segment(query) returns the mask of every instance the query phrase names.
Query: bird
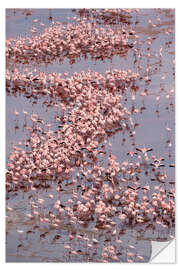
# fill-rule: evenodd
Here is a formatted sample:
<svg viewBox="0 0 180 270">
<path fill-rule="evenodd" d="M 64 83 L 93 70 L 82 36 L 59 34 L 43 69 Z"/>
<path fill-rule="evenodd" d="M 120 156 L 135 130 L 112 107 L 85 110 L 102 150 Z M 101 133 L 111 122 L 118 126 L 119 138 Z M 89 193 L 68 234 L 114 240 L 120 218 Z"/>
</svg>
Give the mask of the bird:
<svg viewBox="0 0 180 270">
<path fill-rule="evenodd" d="M 171 182 L 167 182 L 172 185 L 175 184 L 175 181 L 169 181 Z"/>
<path fill-rule="evenodd" d="M 165 165 L 164 164 L 160 164 L 160 162 L 153 162 L 155 163 L 150 163 L 150 165 L 156 168 L 165 167 Z"/>
<path fill-rule="evenodd" d="M 175 167 L 175 164 L 170 164 L 169 167 Z"/>
<path fill-rule="evenodd" d="M 136 150 L 142 152 L 144 154 L 153 150 L 152 148 L 142 148 L 138 147 L 140 148 L 136 148 Z"/>
<path fill-rule="evenodd" d="M 166 160 L 164 158 L 160 157 L 159 159 L 154 156 L 151 157 L 154 159 L 154 163 L 161 163 L 159 162 Z"/>
<path fill-rule="evenodd" d="M 140 186 L 136 188 L 134 188 L 128 185 L 127 187 L 135 191 L 141 188 Z"/>
<path fill-rule="evenodd" d="M 134 151 L 130 151 L 126 153 L 128 154 L 126 155 L 130 155 L 132 158 L 135 154 L 136 155 L 138 154 Z"/>
</svg>

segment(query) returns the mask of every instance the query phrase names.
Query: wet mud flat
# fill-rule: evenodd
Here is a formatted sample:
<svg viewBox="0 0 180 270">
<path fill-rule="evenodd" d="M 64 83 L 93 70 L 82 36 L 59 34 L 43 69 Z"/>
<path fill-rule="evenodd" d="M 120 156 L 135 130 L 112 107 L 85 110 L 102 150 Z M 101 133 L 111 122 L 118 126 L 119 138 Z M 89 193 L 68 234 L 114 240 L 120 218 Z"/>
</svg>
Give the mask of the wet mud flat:
<svg viewBox="0 0 180 270">
<path fill-rule="evenodd" d="M 169 241 L 175 238 L 175 119 L 175 31 L 174 26 L 175 14 L 173 9 L 25 9 L 6 9 L 6 16 L 6 191 L 6 262 L 150 262 L 152 251 L 151 241 Z"/>
</svg>

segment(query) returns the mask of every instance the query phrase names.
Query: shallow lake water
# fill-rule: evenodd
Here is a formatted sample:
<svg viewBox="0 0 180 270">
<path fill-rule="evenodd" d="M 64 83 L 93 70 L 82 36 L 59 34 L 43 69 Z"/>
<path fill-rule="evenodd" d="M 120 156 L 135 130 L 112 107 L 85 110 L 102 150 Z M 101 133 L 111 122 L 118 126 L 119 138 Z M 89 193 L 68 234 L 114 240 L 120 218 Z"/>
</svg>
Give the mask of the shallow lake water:
<svg viewBox="0 0 180 270">
<path fill-rule="evenodd" d="M 98 156 L 97 160 L 90 161 L 90 167 L 96 165 L 108 169 L 108 157 L 114 155 L 121 168 L 131 166 L 130 163 L 136 164 L 141 162 L 141 170 L 132 175 L 132 179 L 127 179 L 127 173 L 123 174 L 126 181 L 119 184 L 120 198 L 127 189 L 139 188 L 138 194 L 140 202 L 145 194 L 151 202 L 156 185 L 167 199 L 170 194 L 174 201 L 175 163 L 175 31 L 175 11 L 171 9 L 141 9 L 128 12 L 122 11 L 122 15 L 117 17 L 105 12 L 101 14 L 101 10 L 95 10 L 47 9 L 6 9 L 6 39 L 13 39 L 17 40 L 23 37 L 33 38 L 42 34 L 45 27 L 52 27 L 59 21 L 65 28 L 70 24 L 79 24 L 82 19 L 89 23 L 96 23 L 98 28 L 108 27 L 130 33 L 125 53 L 114 54 L 111 58 L 95 59 L 89 54 L 75 58 L 73 64 L 65 55 L 60 63 L 57 58 L 49 63 L 37 63 L 33 61 L 29 63 L 19 63 L 10 58 L 6 62 L 6 67 L 12 75 L 16 67 L 21 73 L 25 73 L 32 72 L 34 77 L 40 73 L 69 73 L 61 76 L 65 79 L 73 76 L 74 72 L 78 73 L 91 71 L 100 73 L 105 77 L 107 71 L 120 70 L 138 72 L 139 76 L 135 81 L 135 90 L 128 86 L 121 94 L 121 106 L 130 112 L 130 119 L 125 120 L 120 128 L 108 132 L 106 138 L 96 147 L 105 153 Z M 109 227 L 96 226 L 97 216 L 89 222 L 74 223 L 65 216 L 59 216 L 53 205 L 59 200 L 65 209 L 70 212 L 69 208 L 79 200 L 82 202 L 82 196 L 87 190 L 96 187 L 91 181 L 87 181 L 87 177 L 77 178 L 89 169 L 75 166 L 71 173 L 61 179 L 59 184 L 57 179 L 40 181 L 34 176 L 34 189 L 21 187 L 12 182 L 7 186 L 6 199 L 6 262 L 13 262 L 149 262 L 152 254 L 152 248 L 151 241 L 167 241 L 174 238 L 175 230 L 174 220 L 163 223 L 160 217 L 146 222 L 122 222 L 113 211 L 112 215 L 107 217 Z M 6 90 L 6 159 L 7 167 L 9 171 L 10 156 L 15 147 L 21 147 L 26 152 L 32 152 L 31 146 L 24 146 L 32 134 L 25 128 L 28 126 L 34 128 L 34 123 L 31 119 L 32 114 L 37 114 L 42 130 L 46 133 L 48 129 L 46 125 L 50 124 L 56 138 L 60 123 L 56 120 L 63 115 L 63 101 L 57 97 L 38 94 L 31 95 L 23 91 L 19 82 L 18 89 L 13 90 L 12 83 Z M 117 201 L 108 201 L 108 205 L 114 206 L 118 215 L 124 213 Z M 100 192 L 93 197 L 96 207 L 99 202 L 97 198 L 104 198 Z M 147 157 L 142 153 L 141 148 L 148 148 Z M 150 190 L 146 192 L 142 187 L 149 186 Z M 37 29 L 35 33 L 31 32 L 32 26 Z M 114 182 L 106 185 L 112 185 L 116 194 Z M 156 158 L 161 160 L 158 168 Z M 65 114 L 71 113 L 72 106 Z M 78 197 L 73 197 L 75 190 Z M 130 151 L 135 152 L 131 157 Z M 16 167 L 17 160 L 13 160 Z M 18 116 L 13 112 L 19 112 Z M 86 160 L 90 159 L 87 154 Z M 56 222 L 51 219 L 57 218 Z M 29 92 L 33 90 L 29 87 Z M 33 89 L 38 91 L 38 87 Z M 36 210 L 39 214 L 34 214 Z M 56 189 L 60 186 L 60 190 Z"/>
</svg>

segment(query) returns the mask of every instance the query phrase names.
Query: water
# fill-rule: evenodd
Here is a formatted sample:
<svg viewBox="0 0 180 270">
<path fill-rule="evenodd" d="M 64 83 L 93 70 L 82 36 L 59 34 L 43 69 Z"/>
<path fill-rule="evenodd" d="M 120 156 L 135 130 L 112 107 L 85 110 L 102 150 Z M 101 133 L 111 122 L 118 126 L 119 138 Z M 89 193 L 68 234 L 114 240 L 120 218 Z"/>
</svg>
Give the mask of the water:
<svg viewBox="0 0 180 270">
<path fill-rule="evenodd" d="M 151 189 L 148 196 L 152 198 L 153 188 L 157 185 L 164 187 L 167 195 L 175 185 L 168 183 L 174 181 L 175 175 L 174 168 L 168 166 L 175 162 L 174 147 L 175 120 L 174 113 L 174 106 L 175 100 L 174 93 L 175 87 L 174 60 L 175 56 L 174 39 L 174 10 L 158 9 L 140 9 L 138 13 L 132 9 L 129 25 L 121 21 L 117 24 L 109 25 L 114 29 L 120 26 L 126 29 L 134 30 L 139 37 L 131 36 L 127 44 L 134 44 L 132 48 L 128 48 L 127 53 L 123 56 L 114 55 L 112 59 L 94 60 L 88 55 L 86 60 L 82 57 L 75 59 L 75 64 L 71 64 L 65 56 L 61 64 L 56 61 L 47 64 L 14 64 L 7 60 L 7 69 L 12 70 L 15 66 L 23 73 L 25 67 L 37 75 L 41 70 L 47 74 L 52 72 L 61 73 L 68 72 L 68 77 L 72 76 L 74 72 L 80 73 L 82 70 L 86 73 L 89 69 L 101 73 L 104 77 L 106 71 L 116 69 L 129 70 L 140 73 L 140 79 L 136 80 L 137 91 L 133 93 L 136 100 L 132 100 L 132 89 L 128 89 L 122 96 L 122 105 L 132 112 L 133 106 L 140 111 L 131 115 L 132 120 L 136 127 L 129 130 L 120 131 L 108 137 L 107 141 L 112 145 L 105 147 L 106 154 L 95 162 L 107 168 L 107 158 L 110 151 L 115 156 L 121 167 L 124 160 L 135 163 L 142 160 L 136 155 L 130 157 L 127 153 L 138 147 L 149 147 L 153 149 L 148 155 L 149 159 L 148 164 L 153 162 L 151 154 L 158 158 L 163 157 L 165 166 L 158 170 L 167 176 L 164 185 L 160 182 L 150 180 L 156 178 L 157 171 L 152 172 L 152 166 L 144 167 L 138 175 L 140 186 L 150 185 Z M 58 226 L 53 225 L 53 222 L 40 221 L 38 215 L 33 215 L 30 202 L 36 201 L 41 218 L 50 216 L 50 212 L 57 214 L 53 205 L 60 198 L 62 204 L 68 205 L 67 200 L 73 199 L 72 194 L 79 180 L 71 187 L 66 184 L 67 180 L 62 182 L 61 187 L 63 191 L 57 192 L 57 183 L 46 180 L 43 187 L 38 186 L 35 191 L 30 189 L 26 190 L 21 189 L 13 190 L 12 186 L 6 194 L 7 200 L 7 214 L 6 261 L 11 262 L 73 262 L 102 261 L 102 252 L 109 253 L 102 248 L 114 245 L 118 259 L 109 256 L 107 261 L 130 262 L 150 261 L 151 255 L 151 240 L 166 241 L 174 237 L 174 226 L 164 227 L 154 223 L 122 224 L 115 215 L 112 219 L 116 224 L 117 234 L 122 243 L 116 242 L 116 237 L 111 235 L 114 229 L 113 224 L 110 230 L 100 229 L 93 231 L 96 220 L 89 222 L 88 227 L 79 224 L 75 226 L 62 218 Z M 28 98 L 21 91 L 15 92 L 10 91 L 7 95 L 6 102 L 6 153 L 7 165 L 9 161 L 9 155 L 13 150 L 13 146 L 17 146 L 19 142 L 24 142 L 29 138 L 29 134 L 23 126 L 32 124 L 29 118 L 32 113 L 37 114 L 46 124 L 51 123 L 53 131 L 57 130 L 56 116 L 62 113 L 61 103 L 46 96 L 35 96 Z M 15 10 L 7 9 L 6 14 L 6 38 L 32 37 L 33 35 L 30 31 L 32 25 L 37 27 L 39 36 L 44 26 L 39 26 L 40 21 L 47 27 L 51 26 L 54 22 L 59 21 L 63 23 L 75 23 L 75 17 L 83 19 L 84 15 L 70 9 L 59 9 L 51 10 L 45 9 Z M 69 235 L 80 231 L 83 239 L 84 235 L 89 239 L 88 243 L 93 246 L 87 246 L 87 241 L 82 239 L 78 245 L 76 237 L 70 241 Z M 71 254 L 64 247 L 65 243 L 70 243 L 71 247 L 78 254 Z M 101 26 L 95 16 L 87 19 L 97 22 L 98 27 L 104 27 L 101 16 Z M 80 169 L 76 168 L 71 177 L 76 179 Z M 134 251 L 127 245 L 134 246 L 136 251 L 133 256 L 126 254 Z M 100 242 L 97 246 L 92 243 L 93 236 Z M 15 109 L 20 113 L 17 118 L 13 113 Z M 24 119 L 23 109 L 29 113 Z M 92 183 L 85 182 L 86 187 L 91 187 Z M 134 186 L 134 181 L 129 180 L 129 185 Z M 143 193 L 140 189 L 139 194 L 141 201 Z M 39 198 L 45 200 L 42 204 L 38 202 Z M 122 183 L 122 187 L 126 190 L 127 184 Z M 81 199 L 81 189 L 78 194 L 78 199 Z M 31 218 L 25 215 L 30 213 L 34 216 Z M 49 194 L 53 194 L 54 198 L 48 198 Z M 37 18 L 37 23 L 33 22 Z M 24 149 L 29 149 L 22 145 Z M 171 130 L 167 131 L 168 126 Z"/>
</svg>

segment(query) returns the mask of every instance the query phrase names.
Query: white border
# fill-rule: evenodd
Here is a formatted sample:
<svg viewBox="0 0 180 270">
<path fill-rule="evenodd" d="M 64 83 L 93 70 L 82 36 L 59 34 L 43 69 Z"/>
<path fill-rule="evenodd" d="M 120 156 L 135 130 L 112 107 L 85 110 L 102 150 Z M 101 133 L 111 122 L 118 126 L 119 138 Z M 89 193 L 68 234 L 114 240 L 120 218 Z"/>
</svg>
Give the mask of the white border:
<svg viewBox="0 0 180 270">
<path fill-rule="evenodd" d="M 5 214 L 5 193 L 4 182 L 5 160 L 5 92 L 4 88 L 5 82 L 4 78 L 5 62 L 4 52 L 5 30 L 5 8 L 78 8 L 82 7 L 91 8 L 116 8 L 120 7 L 125 8 L 176 8 L 176 30 L 180 24 L 178 24 L 180 16 L 179 12 L 178 1 L 173 0 L 169 1 L 156 0 L 146 1 L 139 0 L 129 1 L 130 0 L 122 1 L 118 0 L 104 1 L 100 0 L 82 1 L 78 0 L 74 1 L 55 1 L 51 0 L 51 2 L 47 1 L 34 0 L 28 1 L 1 1 L 0 8 L 0 25 L 1 29 L 0 33 L 1 51 L 0 49 L 1 63 L 0 67 L 1 69 L 0 110 L 0 128 L 0 169 L 0 207 L 0 241 L 1 245 L 0 250 L 0 259 L 1 269 L 16 267 L 23 270 L 25 266 L 27 269 L 41 267 L 43 264 L 35 263 L 26 263 L 26 265 L 23 263 L 5 263 L 5 238 L 4 234 L 5 228 L 4 218 Z M 176 255 L 176 264 L 163 264 L 159 265 L 145 264 L 95 264 L 83 264 L 85 263 L 75 264 L 44 263 L 42 267 L 46 269 L 50 267 L 68 269 L 76 267 L 79 269 L 90 269 L 94 268 L 109 269 L 120 269 L 121 267 L 124 269 L 144 269 L 144 267 L 163 267 L 163 269 L 176 268 L 179 263 Z M 179 130 L 179 100 L 178 77 L 178 62 L 176 65 L 176 82 L 177 80 L 176 89 L 176 164 L 178 164 L 178 156 L 179 144 L 178 142 L 180 137 Z M 177 254 L 179 235 L 177 229 L 179 225 L 178 218 L 179 220 L 178 209 L 178 186 L 179 188 L 178 170 L 176 170 L 176 234 L 176 254 Z M 180 58 L 178 56 L 179 40 L 178 30 L 176 33 L 176 60 Z"/>
</svg>

